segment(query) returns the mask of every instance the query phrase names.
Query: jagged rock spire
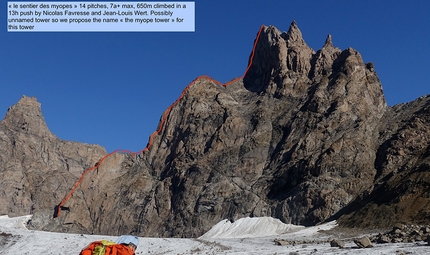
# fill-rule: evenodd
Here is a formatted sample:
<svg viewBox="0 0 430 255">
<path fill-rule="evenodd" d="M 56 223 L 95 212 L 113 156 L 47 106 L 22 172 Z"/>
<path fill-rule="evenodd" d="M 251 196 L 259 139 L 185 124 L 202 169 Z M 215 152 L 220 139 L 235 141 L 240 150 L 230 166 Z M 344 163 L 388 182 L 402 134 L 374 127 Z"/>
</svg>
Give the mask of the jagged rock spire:
<svg viewBox="0 0 430 255">
<path fill-rule="evenodd" d="M 296 21 L 294 20 L 290 25 L 289 29 L 287 33 L 283 33 L 282 37 L 286 40 L 287 46 L 288 47 L 303 45 L 307 45 L 306 44 L 302 36 L 302 34 L 300 30 L 297 25 Z"/>
<path fill-rule="evenodd" d="M 281 37 L 285 39 L 286 43 L 287 59 L 287 66 L 288 70 L 292 70 L 292 71 L 306 74 L 310 71 L 311 67 L 310 61 L 311 63 L 312 56 L 315 52 L 307 45 L 302 36 L 302 34 L 295 21 L 293 21 L 290 26 L 288 32 L 281 34 Z"/>
<path fill-rule="evenodd" d="M 283 86 L 286 84 L 275 84 L 270 82 L 275 77 L 285 77 L 285 75 L 295 73 L 307 77 L 311 69 L 311 62 L 314 52 L 305 42 L 299 29 L 295 21 L 293 21 L 290 26 L 288 32 L 281 32 L 276 28 L 272 26 L 266 27 L 261 31 L 258 43 L 256 47 L 252 65 L 244 78 L 245 85 L 249 90 L 257 92 L 265 91 L 274 94 L 284 95 L 289 94 L 301 95 L 307 91 L 305 87 L 300 86 L 293 90 L 290 86 Z"/>
<path fill-rule="evenodd" d="M 323 48 L 326 47 L 333 47 L 332 38 L 332 37 L 329 33 L 327 37 L 324 45 Z"/>
<path fill-rule="evenodd" d="M 360 57 L 355 58 L 355 53 L 348 54 L 349 50 L 343 55 L 339 48 L 333 46 L 332 37 L 330 34 L 326 38 L 324 46 L 316 52 L 308 46 L 303 38 L 295 20 L 289 26 L 288 32 L 281 32 L 276 28 L 272 26 L 268 27 L 264 27 L 260 33 L 256 47 L 254 51 L 252 64 L 248 70 L 244 78 L 244 84 L 247 89 L 254 92 L 265 92 L 273 95 L 277 97 L 287 96 L 300 97 L 306 96 L 310 84 L 317 83 L 321 80 L 327 80 L 329 75 L 340 70 L 339 68 L 343 66 L 343 70 L 356 70 L 366 66 Z M 376 90 L 381 90 L 380 85 L 377 86 Z"/>
<path fill-rule="evenodd" d="M 313 78 L 316 77 L 323 75 L 327 75 L 331 74 L 332 66 L 336 58 L 340 55 L 342 51 L 338 48 L 333 46 L 332 37 L 329 33 L 326 39 L 325 43 L 322 49 L 318 50 L 314 57 L 312 61 L 312 68 L 309 77 Z"/>
</svg>

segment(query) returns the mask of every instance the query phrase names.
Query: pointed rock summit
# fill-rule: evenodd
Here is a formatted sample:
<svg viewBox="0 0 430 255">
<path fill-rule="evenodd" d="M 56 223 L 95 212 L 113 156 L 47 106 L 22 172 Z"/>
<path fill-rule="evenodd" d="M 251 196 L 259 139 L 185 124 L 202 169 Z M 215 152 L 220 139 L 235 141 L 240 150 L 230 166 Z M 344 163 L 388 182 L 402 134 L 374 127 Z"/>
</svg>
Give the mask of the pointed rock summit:
<svg viewBox="0 0 430 255">
<path fill-rule="evenodd" d="M 268 27 L 263 27 L 259 37 L 258 42 L 254 50 L 253 61 L 244 79 L 245 86 L 249 91 L 260 92 L 265 91 L 271 94 L 281 95 L 285 93 L 300 94 L 305 93 L 306 88 L 302 87 L 300 83 L 294 91 L 283 86 L 284 80 L 293 76 L 298 76 L 294 73 L 302 73 L 307 75 L 311 68 L 311 62 L 314 52 L 305 42 L 302 37 L 301 31 L 298 29 L 297 25 L 294 21 L 290 26 L 288 33 L 281 32 L 276 28 L 272 26 Z"/>
<path fill-rule="evenodd" d="M 324 45 L 323 48 L 332 47 L 333 47 L 332 38 L 333 37 L 329 34 L 327 37 Z"/>
<path fill-rule="evenodd" d="M 24 95 L 18 102 L 16 105 L 11 106 L 8 110 L 2 124 L 14 131 L 19 132 L 40 136 L 49 137 L 53 136 L 49 130 L 47 126 L 41 111 L 41 106 L 35 97 L 28 97 Z"/>
<path fill-rule="evenodd" d="M 329 34 L 326 39 L 325 43 L 322 49 L 318 50 L 314 56 L 312 62 L 312 68 L 309 74 L 309 77 L 318 79 L 320 78 L 329 76 L 333 70 L 333 63 L 342 52 L 340 49 L 333 46 L 332 38 L 330 34 Z"/>
<path fill-rule="evenodd" d="M 283 32 L 281 36 L 285 39 L 287 47 L 291 48 L 292 47 L 296 46 L 300 47 L 307 46 L 302 36 L 302 34 L 296 23 L 296 21 L 293 21 L 291 24 L 287 33 Z"/>
<path fill-rule="evenodd" d="M 282 33 L 281 36 L 286 41 L 287 61 L 287 66 L 288 70 L 290 70 L 301 73 L 307 73 L 311 68 L 310 61 L 311 63 L 312 56 L 315 52 L 306 44 L 302 36 L 302 34 L 297 25 L 295 21 L 293 21 L 287 33 Z"/>
</svg>

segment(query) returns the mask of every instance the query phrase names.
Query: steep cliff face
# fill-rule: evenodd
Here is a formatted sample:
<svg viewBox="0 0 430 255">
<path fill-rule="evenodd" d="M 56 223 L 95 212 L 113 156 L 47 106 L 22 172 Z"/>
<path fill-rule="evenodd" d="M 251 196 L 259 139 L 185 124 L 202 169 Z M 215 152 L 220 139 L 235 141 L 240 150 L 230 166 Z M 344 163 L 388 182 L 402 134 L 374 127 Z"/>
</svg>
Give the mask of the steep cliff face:
<svg viewBox="0 0 430 255">
<path fill-rule="evenodd" d="M 336 213 L 361 193 L 371 188 L 377 172 L 374 165 L 378 143 L 378 124 L 386 109 L 386 105 L 381 86 L 372 64 L 365 64 L 358 52 L 350 48 L 342 51 L 334 46 L 329 35 L 322 49 L 316 52 L 307 46 L 297 25 L 293 21 L 288 32 L 281 32 L 274 27 L 263 27 L 256 45 L 251 65 L 245 77 L 226 87 L 222 87 L 209 79 L 200 79 L 190 87 L 186 94 L 170 112 L 160 135 L 155 137 L 151 149 L 135 158 L 131 157 L 118 161 L 117 167 L 122 169 L 123 177 L 102 181 L 105 177 L 90 176 L 91 184 L 82 183 L 82 191 L 69 202 L 71 212 L 65 212 L 65 222 L 74 224 L 64 225 L 62 231 L 74 231 L 75 225 L 90 232 L 116 234 L 118 229 L 142 235 L 159 236 L 198 236 L 222 219 L 228 218 L 232 220 L 247 216 L 272 216 L 295 224 L 313 224 L 323 221 Z M 110 222 L 117 222 L 117 228 L 112 229 Z M 128 169 L 120 167 L 127 160 Z M 136 183 L 134 187 L 127 184 L 131 180 Z M 110 171 L 105 165 L 102 171 Z M 89 211 L 84 217 L 83 211 Z"/>
<path fill-rule="evenodd" d="M 375 167 L 377 171 L 373 189 L 366 193 L 359 196 L 347 207 L 342 210 L 339 222 L 343 225 L 349 227 L 359 226 L 365 228 L 383 228 L 396 223 L 428 224 L 430 213 L 430 128 L 430 96 L 426 95 L 406 104 L 401 104 L 390 108 L 381 120 L 379 142 L 379 146 L 376 153 Z"/>
<path fill-rule="evenodd" d="M 10 107 L 5 117 L 0 123 L 0 214 L 7 214 L 11 216 L 30 214 L 41 211 L 53 213 L 53 206 L 61 200 L 80 176 L 83 169 L 95 163 L 106 151 L 100 146 L 63 141 L 54 136 L 47 127 L 41 112 L 40 103 L 34 98 L 23 96 L 16 105 Z"/>
<path fill-rule="evenodd" d="M 424 97 L 405 105 L 387 107 L 379 80 L 372 63 L 364 63 L 360 54 L 352 48 L 341 50 L 335 47 L 329 34 L 321 50 L 315 52 L 305 42 L 297 25 L 294 21 L 287 32 L 281 32 L 274 27 L 261 27 L 246 76 L 224 87 L 208 78 L 201 78 L 192 83 L 182 98 L 168 111 L 150 148 L 138 155 L 126 154 L 114 154 L 101 163 L 96 170 L 87 174 L 73 196 L 63 205 L 70 210 L 63 211 L 58 219 L 46 221 L 46 212 L 36 213 L 32 223 L 35 228 L 57 231 L 116 235 L 126 233 L 158 237 L 197 237 L 223 219 L 233 220 L 248 216 L 270 216 L 278 218 L 287 223 L 311 225 L 341 215 L 340 222 L 345 225 L 366 227 L 376 222 L 387 224 L 399 221 L 428 221 L 428 159 L 430 155 L 429 140 L 429 97 Z M 393 213 L 383 215 L 388 207 Z"/>
</svg>

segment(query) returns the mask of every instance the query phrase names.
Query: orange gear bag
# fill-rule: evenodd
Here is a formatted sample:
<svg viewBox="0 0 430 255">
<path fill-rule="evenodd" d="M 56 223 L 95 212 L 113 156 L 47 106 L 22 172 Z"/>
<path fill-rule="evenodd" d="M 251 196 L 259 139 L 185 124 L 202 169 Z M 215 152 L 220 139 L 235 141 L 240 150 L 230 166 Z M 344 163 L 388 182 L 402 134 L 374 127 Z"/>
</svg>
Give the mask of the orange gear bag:
<svg viewBox="0 0 430 255">
<path fill-rule="evenodd" d="M 101 241 L 96 241 L 91 243 L 85 248 L 81 251 L 79 255 L 133 255 L 135 254 L 133 250 L 127 246 L 122 244 L 117 244 L 113 242 L 103 240 Z"/>
</svg>

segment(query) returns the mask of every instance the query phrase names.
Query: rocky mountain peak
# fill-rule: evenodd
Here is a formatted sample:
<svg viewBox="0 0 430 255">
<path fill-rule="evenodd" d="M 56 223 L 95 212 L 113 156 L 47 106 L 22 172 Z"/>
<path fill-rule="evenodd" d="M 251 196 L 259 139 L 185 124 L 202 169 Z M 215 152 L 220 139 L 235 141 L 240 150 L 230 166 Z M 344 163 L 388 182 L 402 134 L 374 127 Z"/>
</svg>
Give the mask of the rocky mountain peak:
<svg viewBox="0 0 430 255">
<path fill-rule="evenodd" d="M 53 136 L 49 130 L 46 123 L 41 110 L 41 105 L 35 97 L 29 97 L 24 95 L 17 103 L 9 108 L 3 121 L 2 122 L 5 126 L 11 130 L 18 132 L 23 132 L 28 134 L 35 135 L 40 137 L 47 136 Z"/>
<path fill-rule="evenodd" d="M 269 94 L 277 98 L 287 97 L 298 98 L 304 98 L 309 96 L 309 89 L 313 86 L 318 86 L 327 90 L 333 86 L 326 86 L 337 84 L 336 80 L 355 73 L 355 76 L 349 76 L 348 78 L 358 81 L 363 78 L 366 78 L 376 82 L 371 82 L 371 86 L 366 85 L 365 90 L 372 90 L 371 94 L 377 96 L 371 100 L 381 101 L 383 106 L 386 100 L 383 98 L 382 89 L 374 69 L 364 63 L 361 56 L 356 50 L 349 48 L 343 51 L 333 45 L 332 36 L 328 35 L 322 48 L 316 52 L 308 46 L 304 40 L 296 22 L 294 20 L 290 26 L 288 32 L 281 32 L 276 28 L 272 26 L 263 28 L 259 35 L 258 41 L 254 50 L 253 61 L 244 78 L 244 84 L 247 89 L 254 92 Z M 359 91 L 358 87 L 348 91 Z M 356 95 L 348 94 L 352 97 Z"/>
<path fill-rule="evenodd" d="M 47 212 L 50 217 L 53 211 L 53 207 L 69 190 L 85 169 L 95 164 L 107 152 L 100 146 L 64 141 L 59 139 L 49 131 L 41 111 L 41 105 L 35 97 L 23 96 L 17 103 L 9 108 L 4 119 L 0 121 L 0 214 L 7 214 L 11 216 L 30 214 L 39 211 Z"/>
<path fill-rule="evenodd" d="M 198 78 L 185 89 L 182 96 L 166 112 L 149 149 L 138 155 L 114 154 L 83 178 L 76 192 L 62 205 L 69 209 L 48 222 L 41 220 L 33 226 L 47 230 L 112 235 L 130 233 L 142 236 L 169 237 L 198 237 L 222 219 L 234 220 L 245 217 L 272 216 L 286 223 L 311 225 L 343 215 L 343 219 L 354 225 L 376 225 L 381 222 L 429 220 L 430 150 L 430 97 L 403 106 L 387 107 L 380 82 L 372 64 L 365 64 L 360 53 L 352 48 L 341 50 L 335 47 L 329 34 L 321 50 L 315 52 L 305 43 L 297 24 L 293 21 L 288 32 L 281 33 L 276 27 L 261 27 L 246 75 L 225 87 L 208 78 Z M 89 166 L 94 154 L 87 154 L 86 159 L 77 161 L 73 153 L 82 159 L 82 151 L 95 151 L 95 147 L 58 146 L 57 141 L 38 141 L 32 144 L 26 136 L 21 140 L 0 135 L 1 168 L 10 179 L 8 188 L 0 187 L 0 213 L 13 211 L 17 203 L 10 204 L 8 197 L 16 197 L 16 189 L 38 191 L 29 195 L 23 194 L 18 202 L 24 205 L 22 211 L 34 202 L 42 209 L 60 201 L 64 192 L 53 198 L 51 190 L 63 190 L 73 185 L 58 187 L 66 180 L 77 179 L 78 166 Z M 44 195 L 34 199 L 41 186 L 45 188 Z M 34 215 L 34 222 L 46 216 L 45 212 Z M 369 221 L 364 223 L 361 215 L 368 215 Z M 17 163 L 11 168 L 12 157 Z M 387 207 L 391 207 L 390 214 L 385 213 Z M 28 184 L 21 184 L 22 180 L 28 180 Z M 46 175 L 39 174 L 43 168 Z"/>
</svg>

